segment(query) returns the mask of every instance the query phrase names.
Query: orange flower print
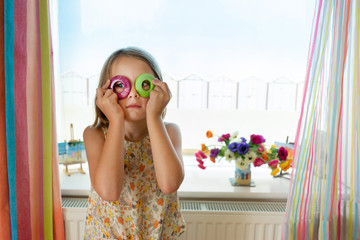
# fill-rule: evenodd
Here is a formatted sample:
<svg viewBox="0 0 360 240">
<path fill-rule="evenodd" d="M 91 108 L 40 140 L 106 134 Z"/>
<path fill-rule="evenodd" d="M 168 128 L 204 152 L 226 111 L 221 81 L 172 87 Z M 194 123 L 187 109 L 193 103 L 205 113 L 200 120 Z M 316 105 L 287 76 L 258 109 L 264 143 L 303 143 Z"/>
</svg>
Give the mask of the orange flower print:
<svg viewBox="0 0 360 240">
<path fill-rule="evenodd" d="M 206 133 L 207 138 L 209 138 L 213 137 L 213 134 L 209 129 Z"/>
<path fill-rule="evenodd" d="M 105 226 L 108 227 L 110 226 L 110 219 L 109 218 L 105 218 L 104 221 Z"/>
<path fill-rule="evenodd" d="M 268 160 L 268 157 L 267 153 L 264 152 L 262 155 L 262 157 L 265 161 Z"/>
<path fill-rule="evenodd" d="M 157 229 L 159 225 L 159 222 L 156 220 L 153 226 L 154 226 L 155 229 Z"/>
<path fill-rule="evenodd" d="M 214 164 L 215 162 L 215 158 L 214 157 L 210 157 L 210 159 Z"/>
<path fill-rule="evenodd" d="M 120 224 L 124 225 L 124 219 L 122 217 L 118 217 L 117 220 Z"/>
<path fill-rule="evenodd" d="M 159 198 L 157 201 L 157 204 L 161 206 L 163 206 L 163 198 Z"/>
<path fill-rule="evenodd" d="M 205 152 L 204 151 L 206 150 L 206 148 L 205 144 L 201 144 L 201 151 Z"/>
<path fill-rule="evenodd" d="M 139 171 L 142 172 L 144 171 L 145 167 L 145 165 L 141 164 L 140 168 L 139 166 Z"/>
<path fill-rule="evenodd" d="M 135 189 L 135 184 L 131 182 L 130 185 L 130 186 L 133 192 Z"/>
</svg>

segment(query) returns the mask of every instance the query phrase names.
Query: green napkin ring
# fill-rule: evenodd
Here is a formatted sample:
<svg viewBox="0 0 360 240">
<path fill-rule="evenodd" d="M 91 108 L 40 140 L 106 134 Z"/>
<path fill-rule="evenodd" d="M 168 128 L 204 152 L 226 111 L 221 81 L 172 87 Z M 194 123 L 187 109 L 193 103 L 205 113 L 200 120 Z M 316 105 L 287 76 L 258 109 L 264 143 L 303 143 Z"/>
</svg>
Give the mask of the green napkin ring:
<svg viewBox="0 0 360 240">
<path fill-rule="evenodd" d="M 150 92 L 155 88 L 155 86 L 152 82 L 153 79 L 154 81 L 154 76 L 150 74 L 146 73 L 139 75 L 135 82 L 135 88 L 139 95 L 143 97 L 148 97 L 150 96 Z"/>
</svg>

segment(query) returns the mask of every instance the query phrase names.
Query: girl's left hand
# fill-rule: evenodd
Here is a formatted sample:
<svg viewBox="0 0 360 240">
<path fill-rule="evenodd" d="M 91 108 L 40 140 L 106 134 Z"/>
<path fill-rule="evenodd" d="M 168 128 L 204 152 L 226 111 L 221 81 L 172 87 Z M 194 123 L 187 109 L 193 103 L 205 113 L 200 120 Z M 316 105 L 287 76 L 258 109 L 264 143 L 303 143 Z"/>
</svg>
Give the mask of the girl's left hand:
<svg viewBox="0 0 360 240">
<path fill-rule="evenodd" d="M 155 78 L 152 82 L 155 86 L 155 88 L 150 92 L 150 96 L 149 100 L 147 104 L 146 111 L 147 116 L 161 116 L 166 106 L 170 100 L 171 98 L 171 93 L 169 88 L 167 84 Z"/>
</svg>

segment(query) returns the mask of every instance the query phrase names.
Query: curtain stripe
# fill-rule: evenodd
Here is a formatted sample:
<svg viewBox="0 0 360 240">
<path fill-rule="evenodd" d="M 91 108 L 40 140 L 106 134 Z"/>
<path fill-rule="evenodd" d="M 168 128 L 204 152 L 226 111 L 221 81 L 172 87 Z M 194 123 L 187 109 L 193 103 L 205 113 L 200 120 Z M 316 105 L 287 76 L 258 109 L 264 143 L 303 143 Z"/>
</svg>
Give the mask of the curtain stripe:
<svg viewBox="0 0 360 240">
<path fill-rule="evenodd" d="M 12 239 L 15 240 L 17 239 L 17 226 L 16 195 L 15 150 L 15 119 L 14 98 L 14 61 L 13 57 L 14 45 L 14 5 L 13 1 L 9 0 L 4 0 L 4 16 L 5 34 L 4 38 L 5 46 L 4 50 L 5 54 L 5 89 L 8 91 L 5 91 L 5 106 L 6 128 L 7 157 L 8 176 L 9 188 L 10 215 L 11 225 L 11 231 Z"/>
<path fill-rule="evenodd" d="M 61 198 L 60 184 L 59 173 L 59 164 L 57 156 L 58 156 L 58 148 L 56 130 L 56 120 L 55 122 L 56 117 L 55 82 L 54 71 L 51 71 L 51 100 L 52 112 L 51 110 L 52 124 L 52 173 L 53 187 L 52 191 L 53 195 L 53 201 L 54 237 L 55 240 L 60 239 L 65 239 L 64 226 Z M 51 57 L 50 59 L 51 69 L 54 69 L 53 54 L 52 33 L 51 26 L 49 26 L 50 32 L 49 37 L 50 35 L 50 49 Z M 48 21 L 51 22 L 50 15 Z"/>
<path fill-rule="evenodd" d="M 39 177 L 40 179 L 39 170 L 39 160 L 40 162 L 39 145 L 40 138 L 39 129 L 39 118 L 38 114 L 41 104 L 38 100 L 38 97 L 41 92 L 38 88 L 39 79 L 37 65 L 38 59 L 38 34 L 37 7 L 34 0 L 30 0 L 28 5 L 27 14 L 27 30 L 28 46 L 27 50 L 28 54 L 27 71 L 27 81 L 26 88 L 28 89 L 27 98 L 27 117 L 33 121 L 28 121 L 28 129 L 29 139 L 28 143 L 29 147 L 29 161 L 31 193 L 30 198 L 33 199 L 38 199 L 38 201 L 31 201 L 31 217 L 32 239 L 42 239 L 40 232 L 40 225 L 43 225 L 42 218 L 40 218 L 40 190 Z"/>
<path fill-rule="evenodd" d="M 22 203 L 17 205 L 18 239 L 25 239 L 31 235 L 30 212 L 29 187 L 28 149 L 23 147 L 28 145 L 27 142 L 27 134 L 26 97 L 26 68 L 22 67 L 27 65 L 26 22 L 26 3 L 22 0 L 14 0 L 14 7 L 14 70 L 14 90 L 15 118 L 15 135 L 16 143 L 15 141 L 16 161 L 16 195 L 17 203 Z"/>
<path fill-rule="evenodd" d="M 40 240 L 44 240 L 44 193 L 45 189 L 44 188 L 44 158 L 43 133 L 44 135 L 43 128 L 43 101 L 42 90 L 43 92 L 42 83 L 42 72 L 41 55 L 42 57 L 41 48 L 40 24 L 41 20 L 40 19 L 39 0 L 33 0 L 36 7 L 37 33 L 37 69 L 38 75 L 37 82 L 38 90 L 37 101 L 39 105 L 38 118 L 38 129 L 39 143 L 38 147 L 39 147 L 38 151 L 39 155 L 39 170 L 38 168 L 39 180 L 39 213 L 40 235 Z"/>
<path fill-rule="evenodd" d="M 44 160 L 43 164 L 44 182 L 44 239 L 53 239 L 53 227 L 52 223 L 53 215 L 52 208 L 53 210 L 52 201 L 52 134 L 51 101 L 51 77 L 50 68 L 51 70 L 50 58 L 51 54 L 50 49 L 49 28 L 48 21 L 48 9 L 47 0 L 39 0 L 40 35 L 41 49 L 41 64 L 42 86 L 43 119 L 43 148 Z"/>
<path fill-rule="evenodd" d="M 38 76 L 37 80 L 38 92 L 39 92 L 37 100 L 39 104 L 38 119 L 39 119 L 38 126 L 39 143 L 38 147 L 39 157 L 39 167 L 38 171 L 39 175 L 39 200 L 40 198 L 39 205 L 40 205 L 39 210 L 40 235 L 40 240 L 44 240 L 44 190 L 45 192 L 44 185 L 44 174 L 43 167 L 44 163 L 43 136 L 43 112 L 42 114 L 43 108 L 42 86 L 41 55 L 41 41 L 40 30 L 41 32 L 40 25 L 40 18 L 39 1 L 35 0 L 36 9 L 37 23 L 37 51 L 38 49 L 37 58 L 37 66 Z"/>
<path fill-rule="evenodd" d="M 10 239 L 10 215 L 9 196 L 7 164 L 6 139 L 6 119 L 4 114 L 0 114 L 0 182 L 4 184 L 0 184 L 0 239 Z M 5 113 L 5 67 L 4 44 L 4 3 L 2 0 L 0 3 L 0 68 L 0 112 Z"/>
<path fill-rule="evenodd" d="M 38 7 L 37 0 L 30 0 L 28 6 L 28 22 L 27 26 L 28 46 L 28 64 L 27 85 L 28 93 L 27 98 L 28 112 L 27 110 L 28 118 L 33 120 L 28 122 L 29 142 L 30 181 L 31 187 L 31 199 L 38 199 L 38 201 L 31 201 L 31 217 L 32 239 L 43 239 L 43 233 L 42 194 L 40 194 L 40 189 L 42 193 L 42 182 L 41 184 L 39 179 L 42 179 L 42 171 L 39 171 L 40 166 L 40 162 L 42 162 L 42 148 L 39 147 L 42 143 L 42 134 L 39 129 L 42 123 L 41 114 L 39 117 L 39 112 L 41 112 L 41 98 L 37 97 L 41 94 L 41 88 L 39 88 L 40 71 L 38 68 L 40 60 L 39 37 L 39 32 L 38 27 L 39 23 L 38 16 Z"/>
</svg>

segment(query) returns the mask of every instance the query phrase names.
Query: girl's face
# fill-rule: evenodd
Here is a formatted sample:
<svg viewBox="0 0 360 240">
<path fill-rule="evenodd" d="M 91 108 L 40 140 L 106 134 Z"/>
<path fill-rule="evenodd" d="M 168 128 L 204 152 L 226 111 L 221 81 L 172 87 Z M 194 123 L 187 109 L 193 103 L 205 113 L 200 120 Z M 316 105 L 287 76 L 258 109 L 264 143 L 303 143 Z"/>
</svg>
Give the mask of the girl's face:
<svg viewBox="0 0 360 240">
<path fill-rule="evenodd" d="M 125 98 L 118 100 L 120 105 L 124 111 L 125 115 L 125 119 L 128 121 L 137 121 L 142 120 L 146 118 L 146 108 L 149 98 L 145 98 L 140 96 L 136 90 L 134 86 L 136 78 L 141 74 L 146 73 L 150 74 L 155 75 L 149 65 L 145 62 L 139 59 L 131 57 L 122 56 L 113 63 L 111 70 L 109 79 L 116 75 L 122 75 L 128 78 L 131 84 L 131 89 L 129 95 Z"/>
</svg>

